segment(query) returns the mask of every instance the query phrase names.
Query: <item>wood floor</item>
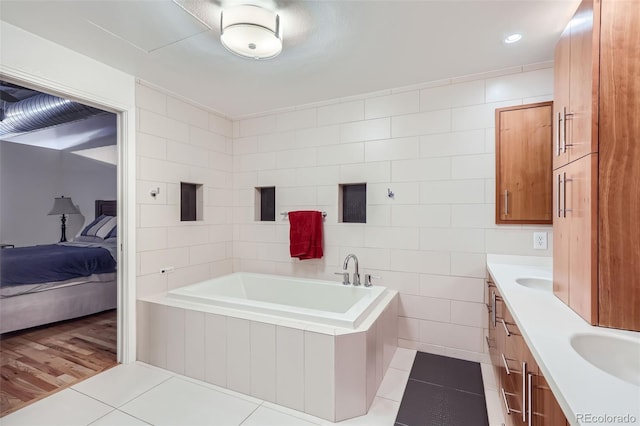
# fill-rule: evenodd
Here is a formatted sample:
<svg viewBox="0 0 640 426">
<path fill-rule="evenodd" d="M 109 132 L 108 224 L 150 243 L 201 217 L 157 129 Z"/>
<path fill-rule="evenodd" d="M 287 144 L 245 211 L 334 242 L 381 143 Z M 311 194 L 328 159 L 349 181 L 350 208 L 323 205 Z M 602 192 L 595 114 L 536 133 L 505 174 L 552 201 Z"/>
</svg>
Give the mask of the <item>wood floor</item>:
<svg viewBox="0 0 640 426">
<path fill-rule="evenodd" d="M 0 336 L 0 417 L 112 367 L 117 364 L 116 309 L 78 319 L 61 322 L 49 327 L 45 326 L 11 333 Z"/>
</svg>

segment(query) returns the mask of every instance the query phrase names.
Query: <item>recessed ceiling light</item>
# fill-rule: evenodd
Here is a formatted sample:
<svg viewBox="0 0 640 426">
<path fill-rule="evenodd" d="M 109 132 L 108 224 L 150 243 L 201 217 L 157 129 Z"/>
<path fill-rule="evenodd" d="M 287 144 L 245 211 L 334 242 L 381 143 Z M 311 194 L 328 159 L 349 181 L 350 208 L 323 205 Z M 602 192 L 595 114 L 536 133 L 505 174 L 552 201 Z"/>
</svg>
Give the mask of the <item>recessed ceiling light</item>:
<svg viewBox="0 0 640 426">
<path fill-rule="evenodd" d="M 506 44 L 510 44 L 515 43 L 522 39 L 522 35 L 518 33 L 515 33 L 508 36 L 504 39 L 504 41 Z"/>
</svg>

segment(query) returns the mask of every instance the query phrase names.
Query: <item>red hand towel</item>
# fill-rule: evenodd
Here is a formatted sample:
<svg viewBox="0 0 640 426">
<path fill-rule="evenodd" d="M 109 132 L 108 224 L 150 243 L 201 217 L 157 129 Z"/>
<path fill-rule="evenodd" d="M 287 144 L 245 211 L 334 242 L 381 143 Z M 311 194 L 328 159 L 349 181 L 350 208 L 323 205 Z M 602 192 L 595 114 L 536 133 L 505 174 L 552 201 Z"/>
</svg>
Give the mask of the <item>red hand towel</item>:
<svg viewBox="0 0 640 426">
<path fill-rule="evenodd" d="M 322 258 L 323 254 L 322 239 L 322 221 L 323 223 L 322 213 L 318 211 L 293 211 L 288 214 L 290 225 L 290 253 L 291 257 L 296 257 L 300 259 L 305 259 Z"/>
</svg>

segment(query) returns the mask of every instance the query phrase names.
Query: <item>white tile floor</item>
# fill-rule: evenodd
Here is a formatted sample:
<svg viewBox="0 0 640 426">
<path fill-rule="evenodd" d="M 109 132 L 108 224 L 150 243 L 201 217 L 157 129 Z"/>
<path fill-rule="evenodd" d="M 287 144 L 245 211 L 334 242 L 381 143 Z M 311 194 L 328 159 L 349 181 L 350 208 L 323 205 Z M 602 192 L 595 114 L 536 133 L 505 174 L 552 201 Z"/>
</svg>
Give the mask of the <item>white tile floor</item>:
<svg viewBox="0 0 640 426">
<path fill-rule="evenodd" d="M 8 426 L 19 425 L 111 426 L 154 425 L 289 426 L 331 425 L 331 422 L 277 405 L 141 363 L 120 365 L 46 398 L 0 419 L 0 424 Z M 377 395 L 367 415 L 343 421 L 339 425 L 393 426 L 416 351 L 398 348 L 389 369 L 382 382 Z M 502 424 L 501 413 L 494 380 L 487 365 L 482 365 L 489 416 L 491 426 Z"/>
</svg>

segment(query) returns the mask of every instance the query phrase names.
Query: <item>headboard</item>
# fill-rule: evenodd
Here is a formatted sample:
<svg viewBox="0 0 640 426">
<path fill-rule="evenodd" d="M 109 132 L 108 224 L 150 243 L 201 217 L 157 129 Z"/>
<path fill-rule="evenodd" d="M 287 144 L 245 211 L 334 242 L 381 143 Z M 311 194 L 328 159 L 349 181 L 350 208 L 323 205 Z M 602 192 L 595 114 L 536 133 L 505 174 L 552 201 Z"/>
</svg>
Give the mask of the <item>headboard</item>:
<svg viewBox="0 0 640 426">
<path fill-rule="evenodd" d="M 95 219 L 101 215 L 113 216 L 117 216 L 117 200 L 95 200 Z"/>
</svg>

